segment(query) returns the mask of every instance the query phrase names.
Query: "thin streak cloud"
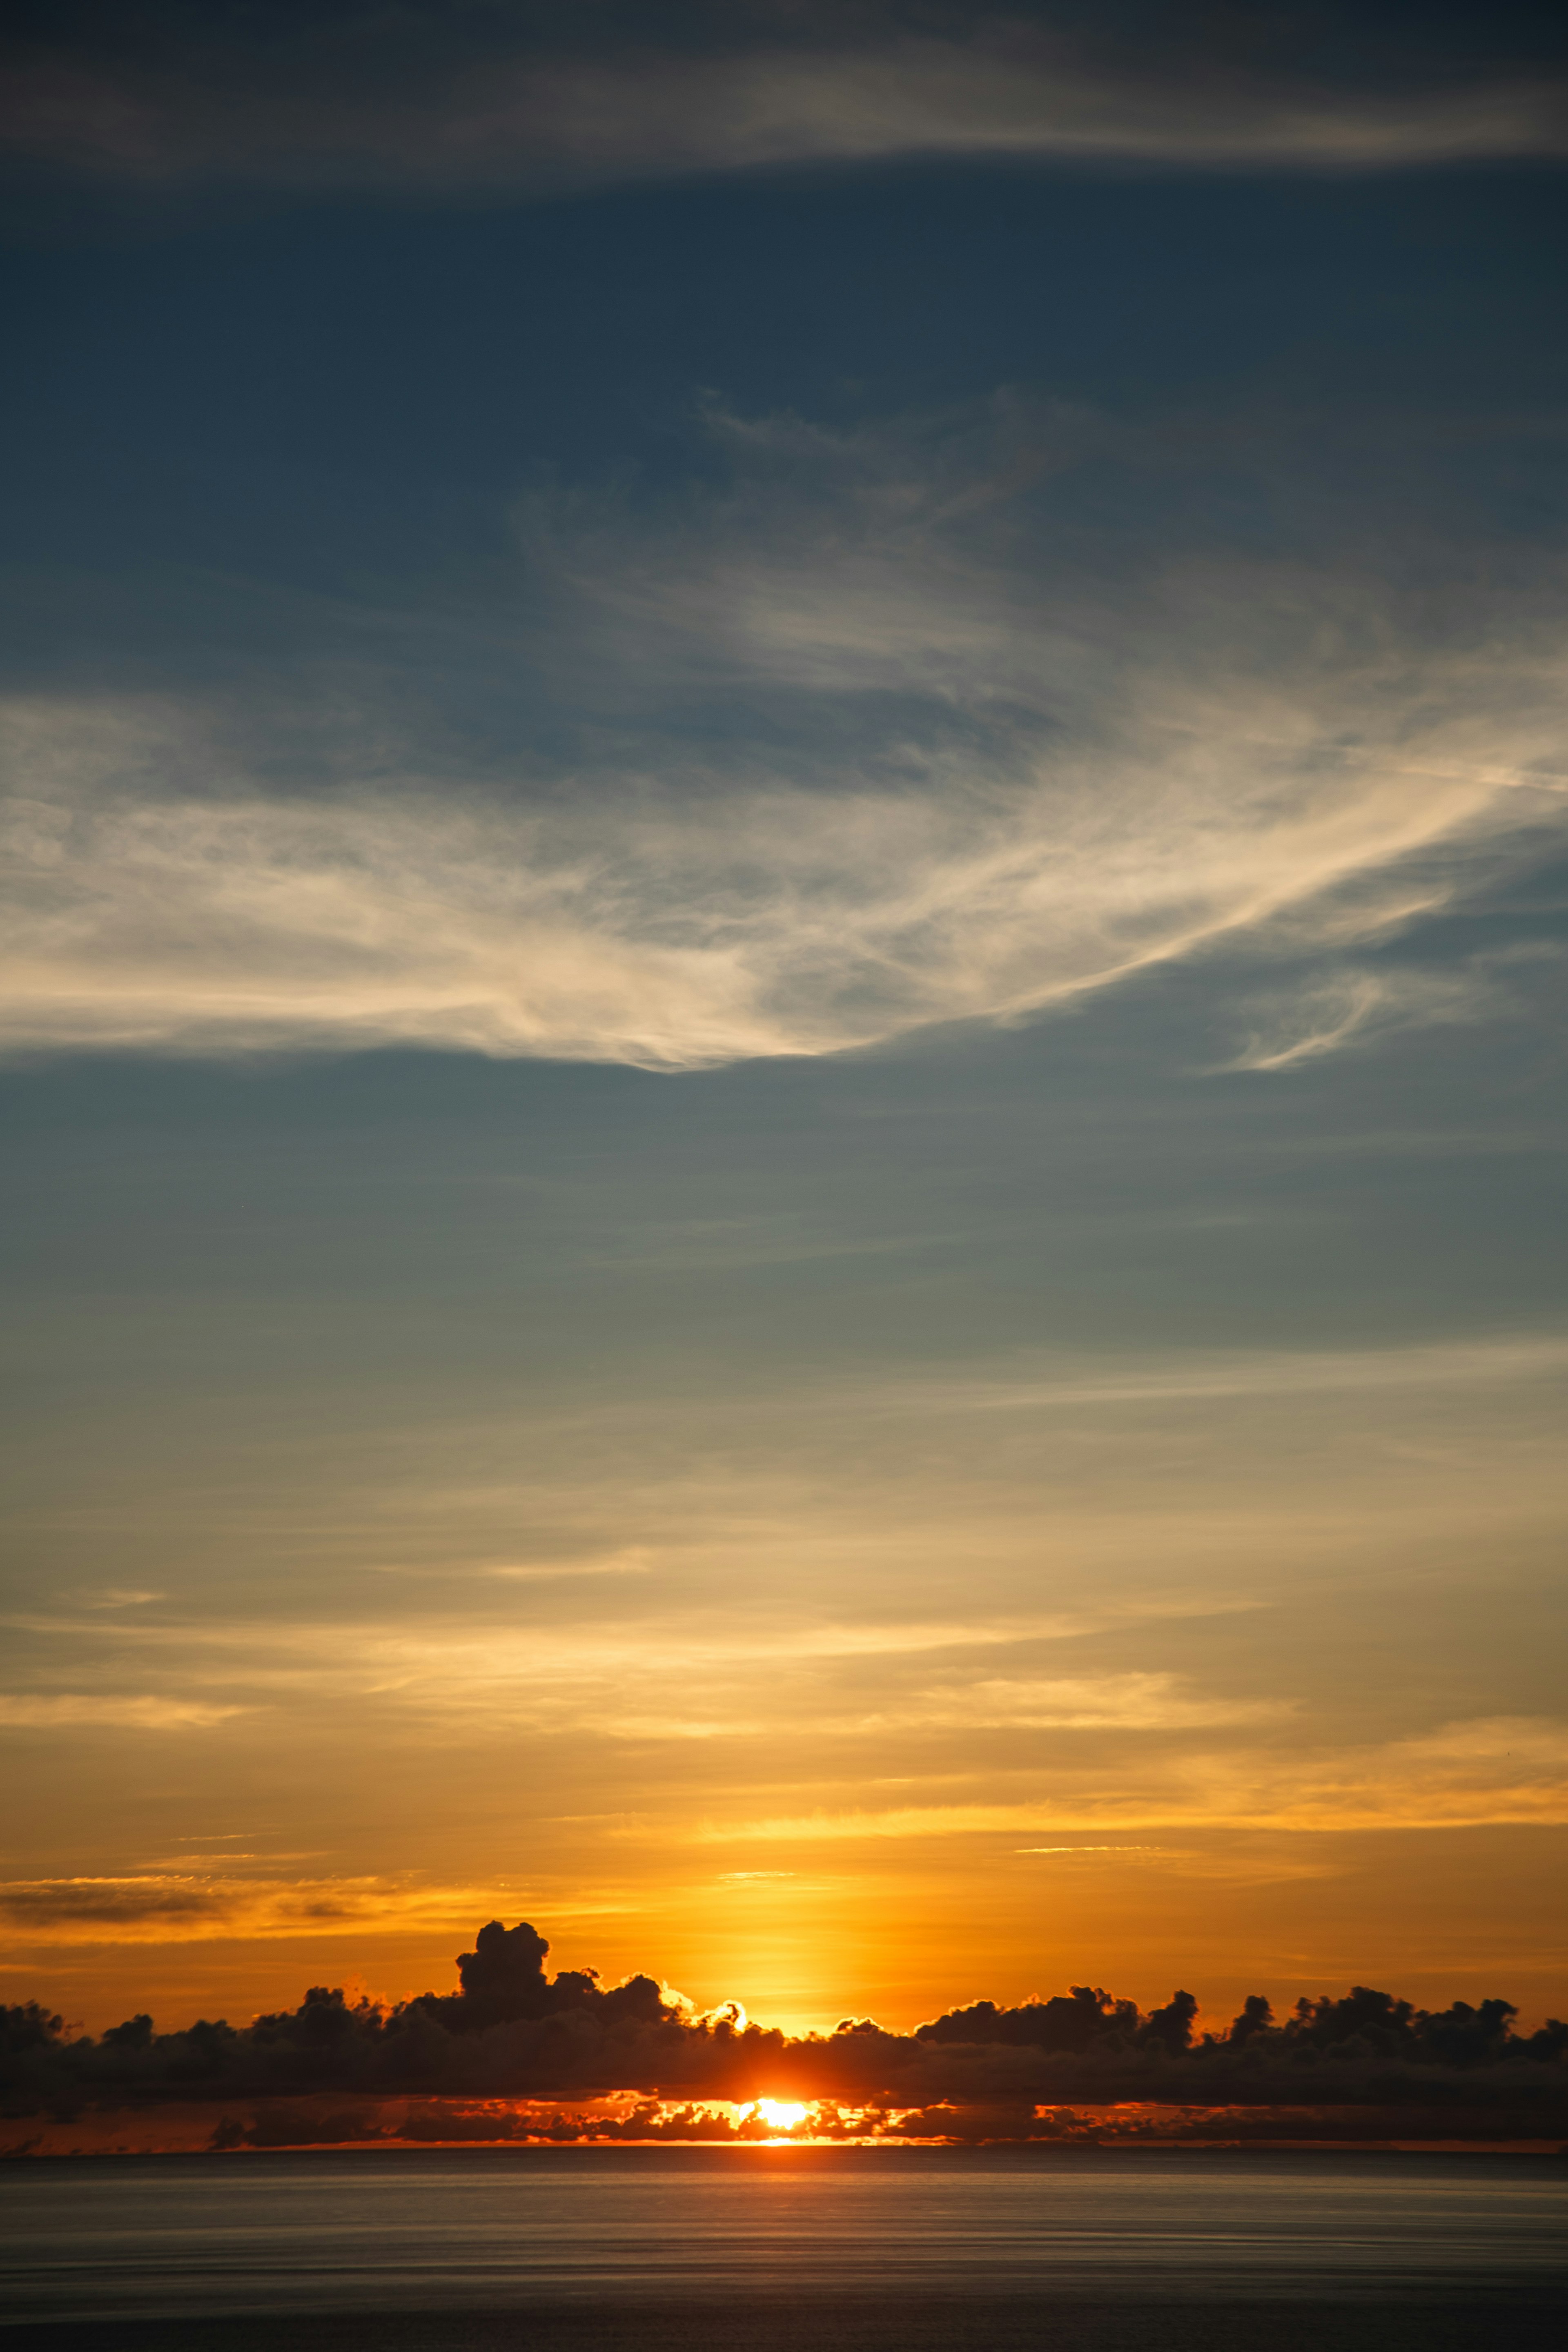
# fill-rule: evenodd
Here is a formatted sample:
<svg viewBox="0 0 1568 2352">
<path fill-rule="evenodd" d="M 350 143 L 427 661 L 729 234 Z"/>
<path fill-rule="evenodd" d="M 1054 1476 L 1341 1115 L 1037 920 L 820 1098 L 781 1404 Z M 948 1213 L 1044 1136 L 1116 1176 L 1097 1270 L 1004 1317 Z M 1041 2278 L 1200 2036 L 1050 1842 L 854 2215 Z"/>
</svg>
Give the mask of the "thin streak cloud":
<svg viewBox="0 0 1568 2352">
<path fill-rule="evenodd" d="M 956 1728 L 1179 1730 L 1226 1724 L 1256 1723 L 1290 1712 L 1288 1704 L 1271 1701 L 1238 1701 L 1191 1696 L 1171 1674 L 1136 1672 L 1097 1677 L 1018 1678 L 987 1677 L 957 1687 L 919 1693 L 909 1706 L 869 1717 L 860 1727 L 868 1731 L 896 1728 Z"/>
<path fill-rule="evenodd" d="M 0 1694 L 0 1725 L 22 1728 L 74 1730 L 95 1727 L 164 1733 L 208 1729 L 247 1710 L 237 1705 L 220 1705 L 155 1695 L 121 1696 L 90 1694 Z"/>
<path fill-rule="evenodd" d="M 908 1382 L 879 1392 L 875 1402 L 935 1410 L 1012 1411 L 1258 1397 L 1373 1393 L 1450 1388 L 1464 1390 L 1561 1379 L 1568 1370 L 1568 1338 L 1548 1333 L 1434 1343 L 1423 1346 L 1334 1350 L 1185 1351 L 1163 1362 L 1152 1360 L 1114 1370 L 1108 1367 L 1052 1379 L 999 1378 L 936 1383 Z"/>
<path fill-rule="evenodd" d="M 453 1930 L 476 1910 L 518 1900 L 505 1880 L 483 1886 L 442 1885 L 420 1879 L 356 1875 L 302 1877 L 142 1872 L 119 1875 L 45 1877 L 0 1881 L 0 1915 L 13 1945 L 128 1944 L 200 1940 L 406 1933 L 411 1929 Z"/>
<path fill-rule="evenodd" d="M 145 186 L 213 180 L 306 194 L 333 187 L 474 196 L 826 164 L 872 164 L 921 156 L 1314 173 L 1388 171 L 1500 157 L 1560 156 L 1568 145 L 1568 98 L 1559 77 L 1489 64 L 1462 79 L 1405 68 L 1394 87 L 1360 87 L 1284 67 L 1248 70 L 1218 58 L 1178 74 L 1140 68 L 1131 43 L 1115 55 L 1011 20 L 952 14 L 950 32 L 913 36 L 889 20 L 868 31 L 820 17 L 789 46 L 753 36 L 731 16 L 710 47 L 674 54 L 634 41 L 593 54 L 526 52 L 494 42 L 481 58 L 450 25 L 443 49 L 420 39 L 417 11 L 397 26 L 376 16 L 355 31 L 335 27 L 331 72 L 311 32 L 247 48 L 216 33 L 174 63 L 37 53 L 18 63 L 7 138 L 12 152 Z"/>
<path fill-rule="evenodd" d="M 1568 1725 L 1550 1718 L 1484 1718 L 1450 1725 L 1430 1735 L 1342 1751 L 1250 1749 L 1162 1758 L 1158 1784 L 1114 1790 L 1058 1785 L 1048 1799 L 1026 1802 L 889 1807 L 703 1823 L 693 1833 L 698 1843 L 812 1843 L 1119 1828 L 1197 1827 L 1323 1832 L 1562 1823 L 1568 1821 Z"/>
<path fill-rule="evenodd" d="M 1510 1011 L 1510 999 L 1487 970 L 1474 968 L 1454 972 L 1346 971 L 1314 982 L 1294 999 L 1270 1007 L 1271 1020 L 1251 1035 L 1242 1052 L 1220 1068 L 1235 1072 L 1276 1072 L 1297 1069 L 1357 1044 L 1368 1043 L 1398 1029 L 1433 1025 L 1468 1025 L 1495 1019 Z"/>
</svg>

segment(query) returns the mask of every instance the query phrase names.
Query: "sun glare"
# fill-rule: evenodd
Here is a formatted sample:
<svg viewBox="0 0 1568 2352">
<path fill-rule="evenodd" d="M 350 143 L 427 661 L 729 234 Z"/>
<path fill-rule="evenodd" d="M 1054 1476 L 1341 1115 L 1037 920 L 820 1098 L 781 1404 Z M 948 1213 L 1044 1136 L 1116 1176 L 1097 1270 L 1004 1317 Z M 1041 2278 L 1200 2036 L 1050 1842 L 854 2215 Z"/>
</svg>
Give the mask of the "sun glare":
<svg viewBox="0 0 1568 2352">
<path fill-rule="evenodd" d="M 805 2120 L 808 2111 L 805 2105 L 783 2103 L 767 2098 L 756 2101 L 754 2112 L 773 2130 L 784 2132 L 792 2131 Z"/>
</svg>

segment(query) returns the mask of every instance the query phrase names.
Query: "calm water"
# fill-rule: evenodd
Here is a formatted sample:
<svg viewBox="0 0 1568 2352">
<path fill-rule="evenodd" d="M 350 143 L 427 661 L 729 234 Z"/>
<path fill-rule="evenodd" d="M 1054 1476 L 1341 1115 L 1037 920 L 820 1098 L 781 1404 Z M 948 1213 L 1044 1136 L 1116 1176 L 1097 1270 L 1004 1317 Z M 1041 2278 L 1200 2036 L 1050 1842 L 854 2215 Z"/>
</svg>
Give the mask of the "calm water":
<svg viewBox="0 0 1568 2352">
<path fill-rule="evenodd" d="M 529 2151 L 102 2159 L 11 2164 L 0 2176 L 0 2289 L 6 2323 L 55 2344 L 485 2346 L 571 2341 L 574 2346 L 773 2342 L 766 2324 L 790 2320 L 790 2339 L 926 2345 L 1082 2342 L 1091 2312 L 1106 2344 L 1449 2343 L 1453 2313 L 1469 2314 L 1464 2343 L 1487 2341 L 1476 2315 L 1496 2312 L 1499 2347 L 1549 2341 L 1549 2314 L 1568 2315 L 1568 2165 L 1534 2159 L 1133 2153 L 775 2151 Z M 1355 2334 L 1350 2316 L 1377 2306 L 1384 2315 L 1371 2334 Z M 1298 2334 L 1308 2305 L 1330 2317 Z"/>
</svg>

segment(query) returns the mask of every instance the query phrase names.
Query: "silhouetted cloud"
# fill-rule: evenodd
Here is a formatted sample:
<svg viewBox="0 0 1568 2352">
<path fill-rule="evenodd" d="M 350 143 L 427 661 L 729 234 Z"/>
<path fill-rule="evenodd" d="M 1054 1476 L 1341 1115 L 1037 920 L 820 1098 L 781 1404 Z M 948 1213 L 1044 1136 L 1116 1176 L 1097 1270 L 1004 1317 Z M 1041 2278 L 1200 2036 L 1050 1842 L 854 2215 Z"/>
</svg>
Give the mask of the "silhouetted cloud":
<svg viewBox="0 0 1568 2352">
<path fill-rule="evenodd" d="M 734 2003 L 704 2014 L 646 1974 L 605 1989 L 591 1969 L 547 1974 L 548 1942 L 530 1925 L 490 1922 L 458 1962 L 460 1990 L 384 2006 L 313 1987 L 296 2010 L 259 2016 L 243 2029 L 212 2020 L 162 2036 L 143 2012 L 94 2038 L 68 2035 L 58 2014 L 34 2002 L 0 2011 L 5 2112 L 16 2116 L 184 2101 L 351 2097 L 579 2101 L 633 2092 L 661 2103 L 782 2099 L 841 2105 L 924 2121 L 942 2137 L 999 2136 L 998 2117 L 1013 2117 L 1011 2137 L 1050 2136 L 1037 2111 L 1065 2102 L 1160 2101 L 1262 2108 L 1326 2104 L 1507 2109 L 1517 2129 L 1552 2133 L 1568 2126 L 1568 2023 L 1519 2034 L 1512 2003 L 1500 1998 L 1432 2012 L 1373 1988 L 1302 1999 L 1280 2023 L 1262 1996 L 1250 1997 L 1233 2023 L 1199 2032 L 1197 2000 L 1184 1990 L 1150 2012 L 1089 1984 L 1008 2009 L 980 2000 L 903 2034 L 848 2018 L 830 2034 L 793 2038 L 750 2022 Z M 435 2137 L 506 2137 L 517 2123 L 493 2116 Z M 359 2137 L 360 2111 L 331 2120 L 328 2137 Z M 303 2118 L 279 2127 L 299 2137 Z"/>
</svg>

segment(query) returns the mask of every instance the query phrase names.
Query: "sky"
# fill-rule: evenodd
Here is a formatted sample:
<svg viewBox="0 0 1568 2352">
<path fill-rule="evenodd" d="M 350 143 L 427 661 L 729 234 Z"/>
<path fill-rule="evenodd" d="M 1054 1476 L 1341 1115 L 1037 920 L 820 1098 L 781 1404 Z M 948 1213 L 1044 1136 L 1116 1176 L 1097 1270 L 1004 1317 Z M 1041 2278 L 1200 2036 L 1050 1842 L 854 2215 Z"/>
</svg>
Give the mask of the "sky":
<svg viewBox="0 0 1568 2352">
<path fill-rule="evenodd" d="M 836 6 L 22 6 L 5 39 L 2 980 L 7 1470 L 0 1999 L 44 1999 L 95 2029 L 132 2008 L 243 2019 L 317 1982 L 443 1991 L 482 1920 L 534 1920 L 560 1967 L 637 1970 L 794 2030 L 1102 1983 L 1147 2004 L 1188 1986 L 1209 2013 L 1367 1982 L 1435 2003 L 1501 1993 L 1538 2018 L 1567 1993 L 1562 1019 L 1568 890 L 1564 643 L 1568 65 L 1555 11 L 1516 7 Z"/>
</svg>

